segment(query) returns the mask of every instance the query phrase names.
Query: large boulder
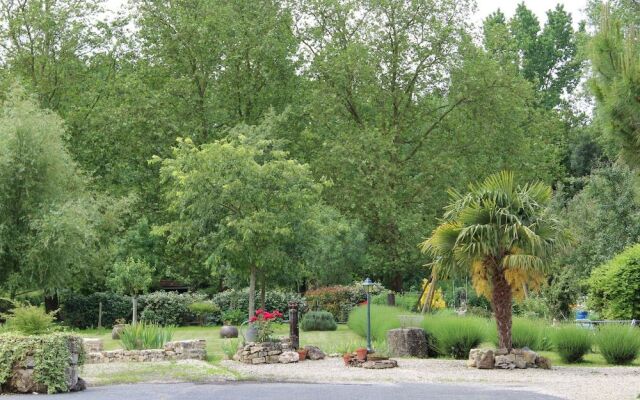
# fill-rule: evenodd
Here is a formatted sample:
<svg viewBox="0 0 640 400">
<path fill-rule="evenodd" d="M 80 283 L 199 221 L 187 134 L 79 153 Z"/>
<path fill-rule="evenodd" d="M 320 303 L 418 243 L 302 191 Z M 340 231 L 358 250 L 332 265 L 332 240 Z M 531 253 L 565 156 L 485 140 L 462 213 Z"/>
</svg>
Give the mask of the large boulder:
<svg viewBox="0 0 640 400">
<path fill-rule="evenodd" d="M 307 352 L 307 354 L 306 358 L 310 360 L 317 360 L 324 359 L 326 356 L 324 352 L 318 347 L 316 346 L 306 345 L 308 346 L 304 346 L 304 348 Z"/>
<path fill-rule="evenodd" d="M 286 351 L 279 355 L 278 360 L 281 363 L 286 363 L 284 364 L 298 362 L 299 360 L 299 356 L 298 352 L 290 351 Z"/>
<path fill-rule="evenodd" d="M 428 344 L 426 335 L 424 330 L 419 328 L 402 328 L 389 330 L 387 334 L 387 341 L 390 355 L 397 357 L 410 357 L 427 358 L 428 354 Z"/>
</svg>

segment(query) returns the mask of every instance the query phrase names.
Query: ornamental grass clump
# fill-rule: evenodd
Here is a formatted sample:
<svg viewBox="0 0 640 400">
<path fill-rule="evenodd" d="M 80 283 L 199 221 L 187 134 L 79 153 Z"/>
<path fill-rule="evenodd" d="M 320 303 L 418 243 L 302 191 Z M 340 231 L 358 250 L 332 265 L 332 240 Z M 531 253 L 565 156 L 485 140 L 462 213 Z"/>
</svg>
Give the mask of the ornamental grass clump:
<svg viewBox="0 0 640 400">
<path fill-rule="evenodd" d="M 430 346 L 435 350 L 438 355 L 446 357 L 452 357 L 458 359 L 463 359 L 468 357 L 469 351 L 484 342 L 487 335 L 487 321 L 479 317 L 439 315 L 438 314 L 425 318 L 422 326 L 431 340 Z"/>
<path fill-rule="evenodd" d="M 400 315 L 406 314 L 406 311 L 396 307 L 377 305 L 371 304 L 371 332 L 372 340 L 386 340 L 388 330 L 401 327 L 400 319 Z M 367 308 L 366 304 L 361 304 L 350 312 L 347 325 L 350 329 L 363 338 L 367 336 Z"/>
<path fill-rule="evenodd" d="M 20 306 L 15 308 L 6 314 L 2 314 L 2 318 L 6 320 L 5 326 L 8 331 L 13 331 L 28 335 L 34 335 L 43 334 L 55 330 L 56 326 L 54 322 L 55 318 L 55 313 L 46 313 L 46 311 L 40 307 L 34 306 Z"/>
<path fill-rule="evenodd" d="M 330 312 L 322 311 L 311 311 L 306 314 L 303 318 L 301 324 L 301 329 L 304 331 L 335 331 L 337 328 L 337 324 L 333 316 Z"/>
<path fill-rule="evenodd" d="M 609 364 L 624 365 L 632 363 L 640 354 L 640 331 L 637 327 L 618 325 L 602 326 L 598 330 L 595 341 L 602 355 Z"/>
<path fill-rule="evenodd" d="M 134 325 L 130 325 L 126 326 L 120 335 L 120 337 L 123 347 L 127 350 L 161 349 L 168 342 L 172 340 L 173 334 L 173 329 L 170 327 L 162 327 L 156 324 L 140 322 Z"/>
<path fill-rule="evenodd" d="M 590 351 L 593 340 L 593 335 L 589 330 L 575 325 L 565 325 L 554 330 L 551 335 L 551 339 L 553 344 L 553 348 L 557 351 L 562 360 L 567 363 L 575 363 L 581 361 L 584 355 Z"/>
</svg>

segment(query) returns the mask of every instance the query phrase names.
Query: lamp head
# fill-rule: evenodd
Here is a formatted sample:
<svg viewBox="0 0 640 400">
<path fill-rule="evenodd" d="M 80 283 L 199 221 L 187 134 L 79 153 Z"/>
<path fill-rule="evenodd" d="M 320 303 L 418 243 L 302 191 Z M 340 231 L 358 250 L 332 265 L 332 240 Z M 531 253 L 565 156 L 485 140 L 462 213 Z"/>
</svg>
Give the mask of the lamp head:
<svg viewBox="0 0 640 400">
<path fill-rule="evenodd" d="M 363 282 L 363 286 L 364 286 L 366 291 L 369 292 L 371 287 L 375 284 L 374 283 L 370 278 L 366 278 Z"/>
</svg>

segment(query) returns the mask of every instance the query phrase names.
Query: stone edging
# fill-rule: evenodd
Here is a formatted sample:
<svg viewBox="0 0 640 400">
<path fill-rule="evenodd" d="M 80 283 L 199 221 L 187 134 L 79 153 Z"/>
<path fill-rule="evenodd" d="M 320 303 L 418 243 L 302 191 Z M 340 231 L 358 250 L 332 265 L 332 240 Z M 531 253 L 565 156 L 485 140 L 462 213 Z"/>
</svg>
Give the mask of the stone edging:
<svg viewBox="0 0 640 400">
<path fill-rule="evenodd" d="M 205 360 L 207 355 L 206 350 L 206 343 L 205 339 L 195 340 L 174 341 L 166 343 L 163 349 L 139 350 L 124 350 L 102 351 L 94 351 L 102 348 L 102 343 L 98 344 L 95 339 L 87 339 L 84 344 L 87 351 L 86 362 L 88 364 L 110 363 L 117 362 L 152 362 L 193 359 L 196 360 Z"/>
</svg>

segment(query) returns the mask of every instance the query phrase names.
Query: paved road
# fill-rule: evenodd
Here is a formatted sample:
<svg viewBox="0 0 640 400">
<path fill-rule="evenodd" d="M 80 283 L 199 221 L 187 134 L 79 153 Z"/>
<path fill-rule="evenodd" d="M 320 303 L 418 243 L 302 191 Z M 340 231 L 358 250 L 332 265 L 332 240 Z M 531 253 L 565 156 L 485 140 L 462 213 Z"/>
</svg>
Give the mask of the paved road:
<svg viewBox="0 0 640 400">
<path fill-rule="evenodd" d="M 417 399 L 440 400 L 489 400 L 515 398 L 519 400 L 558 400 L 559 398 L 531 392 L 473 386 L 441 384 L 354 384 L 350 385 L 338 384 L 327 385 L 317 384 L 271 383 L 196 384 L 189 383 L 177 384 L 140 384 L 94 387 L 82 392 L 56 395 L 50 399 L 57 400 L 169 400 L 177 399 L 194 400 L 235 400 L 250 399 L 273 400 L 291 399 L 302 400 L 331 400 L 354 399 L 381 400 L 413 400 Z M 16 400 L 34 397 L 27 395 L 0 396 L 2 400 Z"/>
</svg>

